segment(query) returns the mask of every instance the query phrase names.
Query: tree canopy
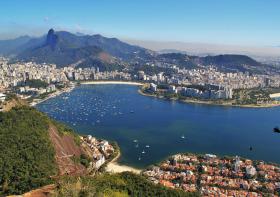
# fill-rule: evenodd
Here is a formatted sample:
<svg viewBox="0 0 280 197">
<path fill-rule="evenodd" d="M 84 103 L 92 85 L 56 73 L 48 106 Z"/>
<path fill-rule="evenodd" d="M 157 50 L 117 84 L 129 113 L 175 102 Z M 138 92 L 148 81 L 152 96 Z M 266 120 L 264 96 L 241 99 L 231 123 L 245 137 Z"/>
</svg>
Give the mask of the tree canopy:
<svg viewBox="0 0 280 197">
<path fill-rule="evenodd" d="M 51 182 L 50 176 L 56 174 L 55 154 L 48 135 L 49 122 L 49 118 L 45 115 L 30 107 L 21 107 L 19 108 L 14 108 L 8 112 L 0 113 L 0 189 L 0 196 L 6 194 L 20 194 L 35 188 L 42 186 Z"/>
</svg>

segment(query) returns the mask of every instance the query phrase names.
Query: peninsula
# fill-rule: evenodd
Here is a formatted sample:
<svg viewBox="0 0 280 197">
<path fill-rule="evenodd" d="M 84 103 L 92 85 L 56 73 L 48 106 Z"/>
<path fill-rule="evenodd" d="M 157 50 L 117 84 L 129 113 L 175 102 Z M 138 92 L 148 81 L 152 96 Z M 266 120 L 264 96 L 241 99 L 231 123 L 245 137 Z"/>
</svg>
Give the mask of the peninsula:
<svg viewBox="0 0 280 197">
<path fill-rule="evenodd" d="M 217 90 L 211 90 L 204 86 L 186 86 L 164 85 L 157 85 L 153 83 L 143 85 L 138 91 L 139 93 L 145 96 L 150 96 L 163 99 L 172 100 L 176 100 L 188 103 L 214 105 L 226 106 L 252 108 L 258 108 L 275 107 L 280 106 L 280 102 L 276 99 L 278 94 L 271 94 L 271 92 L 280 91 L 280 88 L 261 88 L 234 90 L 219 90 L 219 87 L 213 87 Z"/>
</svg>

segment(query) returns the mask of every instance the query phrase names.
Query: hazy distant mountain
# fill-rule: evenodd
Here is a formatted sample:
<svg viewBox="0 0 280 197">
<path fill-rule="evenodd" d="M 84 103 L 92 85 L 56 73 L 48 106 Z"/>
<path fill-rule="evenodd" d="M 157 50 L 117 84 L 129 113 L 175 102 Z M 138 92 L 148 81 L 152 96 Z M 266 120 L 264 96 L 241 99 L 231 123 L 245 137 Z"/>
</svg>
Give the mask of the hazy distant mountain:
<svg viewBox="0 0 280 197">
<path fill-rule="evenodd" d="M 193 55 L 203 56 L 208 55 L 232 54 L 246 55 L 251 57 L 274 58 L 279 58 L 280 54 L 280 47 L 268 46 L 241 46 L 237 45 L 215 44 L 211 43 L 189 42 L 181 42 L 169 41 L 171 42 L 165 41 L 156 41 L 134 40 L 123 40 L 130 44 L 134 44 L 148 49 L 165 53 L 169 51 L 170 52 L 176 52 L 175 50 Z"/>
<path fill-rule="evenodd" d="M 22 37 L 12 40 L 0 41 L 0 54 L 7 55 L 13 55 L 15 56 L 14 60 L 31 61 L 51 63 L 55 63 L 59 66 L 65 66 L 71 64 L 75 64 L 78 62 L 81 66 L 85 67 L 87 62 L 89 68 L 94 65 L 108 64 L 114 64 L 118 65 L 124 62 L 140 62 L 150 57 L 152 52 L 149 50 L 136 46 L 125 43 L 115 38 L 107 38 L 100 35 L 84 35 L 79 33 L 78 35 L 63 31 L 55 32 L 52 28 L 48 33 L 48 34 L 38 38 Z"/>
<path fill-rule="evenodd" d="M 111 65 L 115 65 L 116 69 L 122 62 L 109 54 L 105 51 L 99 47 L 86 41 L 83 37 L 72 34 L 68 32 L 60 31 L 62 32 L 55 32 L 52 28 L 44 38 L 33 39 L 29 42 L 34 42 L 37 44 L 35 46 L 30 43 L 26 43 L 26 49 L 19 53 L 16 58 L 23 61 L 33 61 L 41 63 L 53 63 L 60 67 L 71 65 L 79 67 L 85 67 L 100 66 L 101 70 L 105 70 Z"/>
<path fill-rule="evenodd" d="M 233 71 L 239 71 L 243 72 L 248 71 L 261 71 L 264 67 L 265 65 L 260 63 L 253 59 L 247 56 L 243 55 L 232 55 L 226 54 L 228 55 L 208 56 L 200 58 L 200 63 L 202 63 L 204 65 L 213 65 L 217 66 L 220 70 L 228 71 L 232 70 Z"/>
<path fill-rule="evenodd" d="M 0 41 L 0 48 L 3 55 L 15 55 L 14 60 L 29 61 L 33 61 L 41 63 L 55 63 L 58 67 L 69 66 L 86 67 L 99 66 L 103 70 L 112 70 L 121 68 L 125 65 L 136 66 L 141 66 L 148 62 L 167 63 L 188 69 L 197 68 L 201 66 L 205 66 L 212 65 L 216 66 L 219 70 L 227 72 L 238 71 L 245 71 L 261 73 L 266 69 L 276 69 L 260 63 L 245 55 L 231 55 L 233 54 L 211 56 L 213 55 L 203 54 L 206 56 L 191 56 L 179 50 L 170 50 L 162 51 L 165 53 L 157 53 L 150 50 L 123 42 L 115 38 L 107 38 L 100 35 L 92 35 L 74 34 L 64 31 L 55 32 L 52 28 L 47 34 L 39 38 L 21 37 L 17 39 L 5 41 Z"/>
<path fill-rule="evenodd" d="M 264 70 L 271 69 L 275 71 L 275 68 L 271 66 L 263 64 L 247 56 L 243 55 L 237 55 L 231 54 L 212 56 L 198 57 L 200 56 L 190 56 L 186 54 L 180 53 L 165 53 L 157 56 L 157 59 L 162 62 L 166 62 L 172 64 L 179 65 L 179 67 L 188 69 L 197 68 L 200 66 L 207 66 L 212 65 L 216 67 L 221 71 L 226 72 L 245 72 L 247 71 L 251 73 L 262 73 L 266 71 Z"/>
<path fill-rule="evenodd" d="M 22 36 L 15 39 L 9 40 L 0 40 L 0 54 L 5 55 L 9 55 L 16 54 L 18 52 L 18 48 L 23 45 L 30 41 L 31 37 L 27 36 Z"/>
</svg>

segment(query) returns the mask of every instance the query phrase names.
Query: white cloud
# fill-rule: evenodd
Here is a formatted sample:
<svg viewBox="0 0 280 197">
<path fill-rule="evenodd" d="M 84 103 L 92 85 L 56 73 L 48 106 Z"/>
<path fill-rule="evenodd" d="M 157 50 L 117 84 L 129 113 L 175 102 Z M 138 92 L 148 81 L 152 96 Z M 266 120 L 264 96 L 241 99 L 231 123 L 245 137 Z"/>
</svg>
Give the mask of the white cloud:
<svg viewBox="0 0 280 197">
<path fill-rule="evenodd" d="M 44 22 L 47 22 L 51 19 L 47 16 L 45 17 L 44 18 Z"/>
</svg>

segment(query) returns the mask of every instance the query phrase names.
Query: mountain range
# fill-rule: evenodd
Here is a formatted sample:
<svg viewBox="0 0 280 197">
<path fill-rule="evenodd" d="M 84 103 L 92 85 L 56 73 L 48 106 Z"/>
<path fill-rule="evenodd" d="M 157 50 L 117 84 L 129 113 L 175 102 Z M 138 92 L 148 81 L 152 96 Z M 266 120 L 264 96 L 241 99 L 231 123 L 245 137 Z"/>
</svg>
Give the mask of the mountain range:
<svg viewBox="0 0 280 197">
<path fill-rule="evenodd" d="M 178 65 L 180 67 L 189 69 L 204 66 L 212 65 L 216 66 L 219 70 L 227 72 L 238 71 L 248 71 L 254 73 L 256 72 L 261 73 L 268 69 L 271 70 L 275 70 L 275 68 L 258 62 L 248 56 L 242 55 L 226 54 L 228 55 L 204 56 L 206 57 L 192 56 L 180 52 L 166 53 L 159 53 L 137 46 L 125 43 L 115 38 L 108 38 L 98 34 L 94 35 L 75 34 L 64 31 L 60 31 L 56 32 L 52 29 L 50 29 L 47 34 L 37 38 L 33 38 L 28 36 L 24 36 L 14 39 L 0 41 L 0 54 L 11 57 L 11 61 L 33 61 L 39 63 L 53 63 L 57 65 L 57 67 L 72 66 L 79 67 L 91 67 L 96 66 L 100 67 L 100 70 L 112 70 L 121 69 L 127 66 L 133 66 L 148 63 L 166 63 Z"/>
</svg>

